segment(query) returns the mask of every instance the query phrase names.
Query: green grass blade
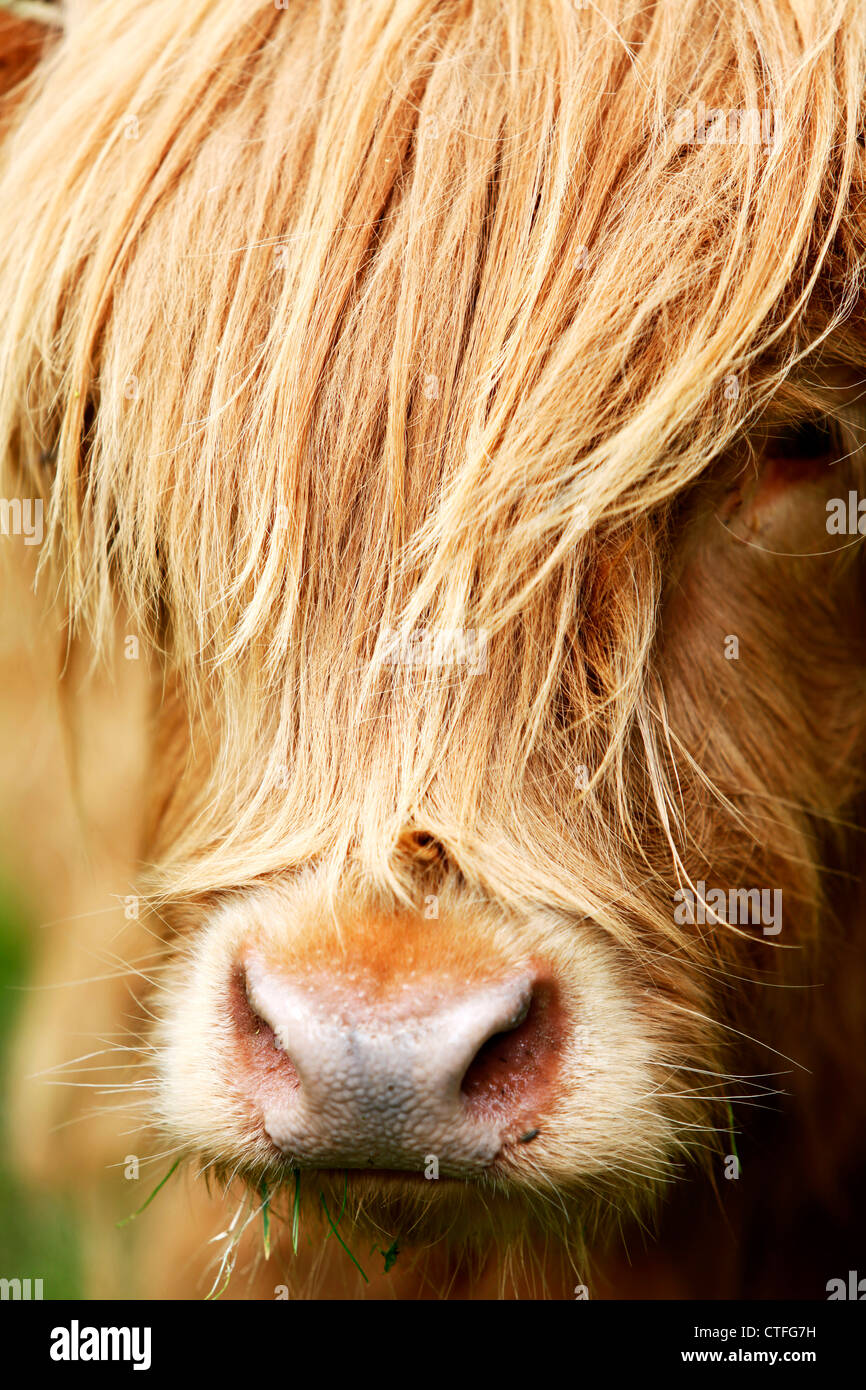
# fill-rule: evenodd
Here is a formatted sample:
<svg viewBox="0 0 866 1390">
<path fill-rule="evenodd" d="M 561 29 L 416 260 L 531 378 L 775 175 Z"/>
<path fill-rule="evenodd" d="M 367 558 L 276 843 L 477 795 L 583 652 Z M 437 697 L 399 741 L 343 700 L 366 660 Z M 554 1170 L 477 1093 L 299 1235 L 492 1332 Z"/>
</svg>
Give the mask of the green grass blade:
<svg viewBox="0 0 866 1390">
<path fill-rule="evenodd" d="M 383 1250 L 378 1244 L 374 1244 L 371 1249 L 371 1255 L 378 1253 L 383 1256 L 384 1264 L 384 1273 L 389 1273 L 396 1260 L 399 1253 L 398 1241 L 396 1237 L 387 1250 Z"/>
<path fill-rule="evenodd" d="M 115 1222 L 118 1228 L 126 1226 L 145 1210 L 150 1204 L 178 1167 L 182 1160 L 182 1156 L 177 1158 L 175 1162 L 166 1174 L 153 1190 L 141 1207 L 127 1217 Z"/>
<path fill-rule="evenodd" d="M 726 1102 L 728 1117 L 731 1144 L 734 1156 L 740 1168 L 742 1167 L 740 1162 L 736 1144 L 736 1136 L 734 1130 L 734 1121 L 733 1110 L 730 1102 Z"/>
<path fill-rule="evenodd" d="M 292 1229 L 291 1235 L 293 1252 L 297 1256 L 298 1250 L 299 1222 L 300 1208 L 300 1169 L 295 1169 L 295 1186 L 293 1210 Z"/>
<path fill-rule="evenodd" d="M 262 1197 L 263 1235 L 264 1254 L 266 1262 L 270 1257 L 270 1210 L 269 1212 L 270 1199 L 264 1178 L 260 1185 L 260 1190 Z"/>
<path fill-rule="evenodd" d="M 336 1226 L 340 1225 L 346 1206 L 348 1190 L 348 1171 L 344 1171 L 344 1189 L 340 1211 L 336 1221 Z M 324 1238 L 328 1239 L 330 1235 L 330 1230 Z"/>
<path fill-rule="evenodd" d="M 336 1227 L 329 1213 L 324 1193 L 320 1192 L 320 1198 L 326 1217 L 331 1228 L 338 1241 L 344 1250 L 358 1270 L 365 1283 L 369 1283 L 369 1280 L 360 1264 L 343 1239 Z"/>
<path fill-rule="evenodd" d="M 229 1285 L 233 1271 L 230 1269 L 227 1273 L 224 1281 L 222 1285 L 218 1290 L 209 1292 L 205 1297 L 205 1301 L 213 1301 L 219 1299 L 225 1291 Z"/>
</svg>

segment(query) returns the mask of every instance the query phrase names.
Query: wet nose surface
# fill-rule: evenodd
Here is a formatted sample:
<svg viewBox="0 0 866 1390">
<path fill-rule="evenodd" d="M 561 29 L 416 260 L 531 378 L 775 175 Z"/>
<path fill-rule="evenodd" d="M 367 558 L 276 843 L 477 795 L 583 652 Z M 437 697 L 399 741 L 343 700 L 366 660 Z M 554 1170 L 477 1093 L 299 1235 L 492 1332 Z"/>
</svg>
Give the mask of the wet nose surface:
<svg viewBox="0 0 866 1390">
<path fill-rule="evenodd" d="M 247 1056 L 247 1074 L 269 1138 L 284 1154 L 303 1165 L 422 1171 L 432 1155 L 447 1173 L 467 1173 L 489 1166 L 530 1105 L 534 1088 L 549 1066 L 553 1040 L 544 989 L 526 968 L 504 979 L 458 987 L 431 979 L 414 981 L 382 999 L 357 982 L 330 979 L 290 980 L 253 957 L 244 963 L 242 979 L 248 1007 L 258 1024 L 257 1045 Z"/>
</svg>

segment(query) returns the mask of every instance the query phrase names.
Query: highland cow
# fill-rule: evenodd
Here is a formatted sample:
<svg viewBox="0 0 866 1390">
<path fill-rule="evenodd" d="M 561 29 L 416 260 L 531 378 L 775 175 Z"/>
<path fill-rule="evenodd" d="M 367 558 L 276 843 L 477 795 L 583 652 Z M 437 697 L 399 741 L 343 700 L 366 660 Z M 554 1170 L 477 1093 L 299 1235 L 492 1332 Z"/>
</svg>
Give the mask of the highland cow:
<svg viewBox="0 0 866 1390">
<path fill-rule="evenodd" d="M 19 1161 L 45 1184 L 67 1184 L 90 1214 L 93 1293 L 247 1297 L 814 1297 L 866 1258 L 857 1188 L 866 1170 L 862 836 L 866 806 L 866 596 L 860 535 L 828 527 L 834 499 L 866 496 L 863 445 L 866 20 L 857 0 L 593 0 L 215 0 L 82 3 L 54 23 L 7 19 L 0 161 L 0 444 L 5 516 L 40 514 L 40 544 L 4 528 L 3 714 L 3 851 L 50 925 L 16 1051 L 13 1098 Z M 133 1225 L 114 1226 L 171 1175 Z"/>
</svg>

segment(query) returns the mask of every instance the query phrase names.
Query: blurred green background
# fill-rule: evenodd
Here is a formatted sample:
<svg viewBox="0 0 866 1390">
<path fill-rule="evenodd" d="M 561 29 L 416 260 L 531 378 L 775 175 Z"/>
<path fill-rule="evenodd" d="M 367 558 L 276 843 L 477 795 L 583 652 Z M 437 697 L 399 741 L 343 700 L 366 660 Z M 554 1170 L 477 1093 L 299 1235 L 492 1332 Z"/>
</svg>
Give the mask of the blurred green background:
<svg viewBox="0 0 866 1390">
<path fill-rule="evenodd" d="M 32 1190 L 14 1172 L 9 1161 L 7 1106 L 0 1106 L 0 1277 L 42 1278 L 45 1299 L 83 1298 L 79 1227 L 71 1203 Z M 16 1018 L 22 999 L 22 987 L 28 983 L 33 937 L 38 923 L 6 876 L 0 870 L 0 1068 L 3 1096 L 7 1095 L 10 1046 Z"/>
</svg>

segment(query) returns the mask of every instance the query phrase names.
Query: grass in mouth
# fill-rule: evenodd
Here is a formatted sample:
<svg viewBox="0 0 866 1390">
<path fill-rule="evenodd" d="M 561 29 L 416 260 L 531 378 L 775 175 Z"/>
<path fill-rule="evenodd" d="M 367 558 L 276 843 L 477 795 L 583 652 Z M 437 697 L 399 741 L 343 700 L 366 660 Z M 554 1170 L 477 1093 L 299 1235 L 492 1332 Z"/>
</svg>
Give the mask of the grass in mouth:
<svg viewBox="0 0 866 1390">
<path fill-rule="evenodd" d="M 249 1199 L 245 1198 L 227 1230 L 214 1237 L 214 1241 L 229 1239 L 222 1256 L 216 1278 L 205 1300 L 219 1299 L 228 1286 L 235 1266 L 241 1238 L 253 1218 L 261 1211 L 264 1260 L 269 1260 L 271 1252 L 271 1227 L 273 1190 L 269 1190 L 263 1176 L 258 1189 L 260 1204 L 251 1208 L 243 1222 L 240 1218 Z M 320 1203 L 328 1226 L 325 1236 L 326 1241 L 332 1233 L 341 1247 L 365 1282 L 370 1283 L 367 1274 L 338 1229 L 346 1210 L 348 1195 L 348 1172 L 344 1172 L 343 1196 L 339 1212 L 335 1221 L 330 1213 L 324 1192 L 319 1192 Z M 127 1226 L 145 1211 L 179 1168 L 184 1156 L 179 1156 L 137 1210 L 115 1224 L 120 1228 Z M 293 1254 L 298 1254 L 301 1199 L 301 1171 L 294 1168 L 294 1187 L 291 1216 L 291 1242 Z M 396 1238 L 385 1251 L 374 1244 L 371 1253 L 377 1252 L 383 1256 L 385 1274 L 392 1269 L 399 1252 Z"/>
<path fill-rule="evenodd" d="M 374 1245 L 371 1253 L 379 1252 L 383 1257 L 384 1263 L 384 1273 L 388 1273 L 396 1261 L 399 1251 L 398 1242 L 396 1238 L 386 1251 L 381 1250 L 379 1246 Z"/>
<path fill-rule="evenodd" d="M 260 1190 L 262 1197 L 263 1239 L 263 1246 L 265 1261 L 269 1260 L 270 1256 L 270 1196 L 263 1178 L 260 1185 Z"/>
<path fill-rule="evenodd" d="M 364 1270 L 338 1231 L 337 1226 L 332 1219 L 328 1209 L 324 1193 L 320 1192 L 320 1200 L 330 1227 L 337 1239 L 339 1243 L 358 1270 L 365 1283 L 369 1283 L 369 1280 Z M 342 1209 L 338 1219 L 338 1223 L 342 1216 Z M 345 1193 L 343 1206 L 345 1206 Z"/>
<path fill-rule="evenodd" d="M 291 1236 L 293 1253 L 297 1256 L 298 1250 L 299 1222 L 300 1216 L 300 1169 L 294 1169 L 295 1182 L 292 1225 Z"/>
</svg>

